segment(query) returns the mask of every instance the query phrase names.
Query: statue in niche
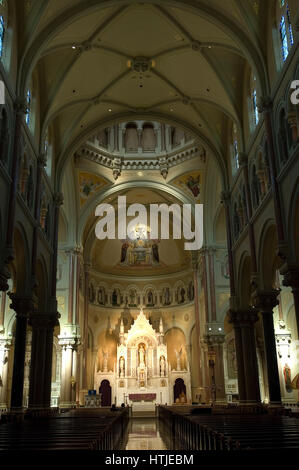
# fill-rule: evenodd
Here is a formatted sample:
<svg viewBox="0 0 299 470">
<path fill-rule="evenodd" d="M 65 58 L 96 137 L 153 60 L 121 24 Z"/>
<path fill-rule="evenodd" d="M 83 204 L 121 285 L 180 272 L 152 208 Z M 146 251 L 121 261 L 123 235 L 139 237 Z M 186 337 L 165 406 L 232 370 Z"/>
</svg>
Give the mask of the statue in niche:
<svg viewBox="0 0 299 470">
<path fill-rule="evenodd" d="M 180 371 L 181 371 L 181 363 L 182 351 L 183 353 L 182 346 L 178 352 L 176 349 L 174 350 L 176 355 L 177 363 L 177 369 L 175 370 Z"/>
<path fill-rule="evenodd" d="M 98 293 L 98 302 L 100 305 L 104 305 L 105 296 L 105 292 L 103 288 L 101 287 L 100 286 Z"/>
<path fill-rule="evenodd" d="M 185 290 L 182 286 L 182 288 L 179 288 L 178 295 L 178 303 L 180 304 L 185 302 Z"/>
<path fill-rule="evenodd" d="M 163 293 L 163 297 L 162 299 L 163 305 L 170 305 L 171 301 L 170 303 L 170 291 L 169 287 L 165 287 L 167 288 L 164 288 Z"/>
<path fill-rule="evenodd" d="M 123 356 L 121 356 L 119 362 L 119 366 L 120 376 L 123 377 L 125 372 L 125 360 Z"/>
<path fill-rule="evenodd" d="M 106 351 L 102 350 L 103 360 L 103 371 L 106 372 L 107 372 L 108 368 L 108 351 Z"/>
<path fill-rule="evenodd" d="M 138 351 L 139 359 L 139 363 L 140 367 L 141 365 L 144 366 L 145 364 L 145 350 L 143 344 L 141 344 Z"/>
<path fill-rule="evenodd" d="M 150 291 L 152 290 L 148 291 L 147 298 L 147 305 L 149 306 L 153 306 L 154 304 L 154 300 L 152 291 Z"/>
<path fill-rule="evenodd" d="M 136 306 L 136 292 L 134 290 L 130 290 L 129 294 L 130 302 L 130 306 Z"/>
<path fill-rule="evenodd" d="M 164 356 L 161 356 L 160 359 L 160 376 L 163 377 L 165 376 L 165 369 L 166 363 L 165 365 L 165 360 Z"/>
<path fill-rule="evenodd" d="M 118 290 L 114 289 L 113 293 L 112 294 L 112 305 L 116 306 L 120 305 L 120 298 Z"/>
</svg>

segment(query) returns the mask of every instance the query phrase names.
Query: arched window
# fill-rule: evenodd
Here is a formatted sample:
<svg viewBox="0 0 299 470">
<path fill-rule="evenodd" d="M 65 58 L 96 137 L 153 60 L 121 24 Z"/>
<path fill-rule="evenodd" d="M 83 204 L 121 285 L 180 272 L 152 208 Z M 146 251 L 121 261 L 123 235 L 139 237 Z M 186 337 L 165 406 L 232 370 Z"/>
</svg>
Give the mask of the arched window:
<svg viewBox="0 0 299 470">
<path fill-rule="evenodd" d="M 8 8 L 7 1 L 5 0 L 0 0 L 0 59 L 2 59 L 4 55 L 7 28 L 8 16 Z"/>
<path fill-rule="evenodd" d="M 280 5 L 279 18 L 279 30 L 281 49 L 282 57 L 284 63 L 289 55 L 290 50 L 294 43 L 293 33 L 291 21 L 291 16 L 289 7 L 287 1 L 283 0 L 279 0 Z"/>
<path fill-rule="evenodd" d="M 250 84 L 250 98 L 249 102 L 250 118 L 251 116 L 250 122 L 251 132 L 253 132 L 258 124 L 259 122 L 258 101 L 257 85 L 257 81 L 256 77 L 253 72 L 251 75 Z"/>
<path fill-rule="evenodd" d="M 32 95 L 31 90 L 28 90 L 26 96 L 26 105 L 27 107 L 25 121 L 26 119 L 26 123 L 29 127 L 30 123 L 31 115 L 31 111 Z"/>
<path fill-rule="evenodd" d="M 5 28 L 5 23 L 3 15 L 0 15 L 0 57 L 2 57 L 3 53 L 4 46 Z"/>
</svg>

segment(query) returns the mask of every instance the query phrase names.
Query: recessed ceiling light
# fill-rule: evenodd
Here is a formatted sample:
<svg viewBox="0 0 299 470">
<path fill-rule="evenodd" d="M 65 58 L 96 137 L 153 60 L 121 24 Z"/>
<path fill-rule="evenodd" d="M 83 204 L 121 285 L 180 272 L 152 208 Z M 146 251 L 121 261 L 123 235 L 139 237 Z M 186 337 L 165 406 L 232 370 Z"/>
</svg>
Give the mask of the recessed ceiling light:
<svg viewBox="0 0 299 470">
<path fill-rule="evenodd" d="M 141 177 L 142 175 L 143 177 L 143 172 L 140 172 L 140 171 L 136 174 Z"/>
<path fill-rule="evenodd" d="M 107 110 L 110 112 L 112 112 L 112 109 L 110 108 Z"/>
<path fill-rule="evenodd" d="M 76 46 L 74 45 L 73 44 L 72 49 L 76 49 Z"/>
<path fill-rule="evenodd" d="M 213 46 L 208 46 L 209 49 L 213 48 L 211 47 Z"/>
</svg>

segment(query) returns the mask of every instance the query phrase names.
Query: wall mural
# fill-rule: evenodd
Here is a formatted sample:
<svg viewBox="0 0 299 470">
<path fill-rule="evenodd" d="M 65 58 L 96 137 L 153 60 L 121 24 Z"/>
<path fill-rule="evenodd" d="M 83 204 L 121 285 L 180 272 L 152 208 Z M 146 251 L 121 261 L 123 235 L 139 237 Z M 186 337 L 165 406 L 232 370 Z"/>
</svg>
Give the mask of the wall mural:
<svg viewBox="0 0 299 470">
<path fill-rule="evenodd" d="M 131 240 L 123 240 L 121 249 L 119 266 L 130 266 L 139 267 L 137 266 L 148 267 L 161 266 L 159 255 L 159 240 L 142 240 L 144 239 Z"/>
<path fill-rule="evenodd" d="M 200 171 L 193 171 L 186 174 L 175 179 L 171 184 L 177 187 L 186 193 L 194 199 L 195 203 L 200 203 L 202 190 L 202 175 Z"/>
<path fill-rule="evenodd" d="M 82 207 L 87 201 L 90 198 L 97 192 L 103 188 L 108 185 L 108 182 L 102 177 L 86 172 L 79 172 L 78 175 L 79 188 L 80 200 L 80 207 Z"/>
</svg>

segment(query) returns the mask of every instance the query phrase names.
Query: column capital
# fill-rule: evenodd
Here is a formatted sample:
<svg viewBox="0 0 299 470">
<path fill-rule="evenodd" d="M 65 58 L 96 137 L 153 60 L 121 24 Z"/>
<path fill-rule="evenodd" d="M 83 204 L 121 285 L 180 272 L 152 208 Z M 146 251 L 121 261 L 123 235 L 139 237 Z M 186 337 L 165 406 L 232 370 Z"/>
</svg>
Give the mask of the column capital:
<svg viewBox="0 0 299 470">
<path fill-rule="evenodd" d="M 59 345 L 65 349 L 71 349 L 75 350 L 80 343 L 80 338 L 76 336 L 63 336 L 59 335 L 58 338 Z"/>
<path fill-rule="evenodd" d="M 272 313 L 275 306 L 276 307 L 279 303 L 277 297 L 280 293 L 280 289 L 272 289 L 274 290 L 266 291 L 258 291 L 254 292 L 252 297 L 253 299 L 254 305 L 259 311 Z"/>
<path fill-rule="evenodd" d="M 11 300 L 10 308 L 13 309 L 18 317 L 28 318 L 29 316 L 30 315 L 35 313 L 37 309 L 37 305 L 32 297 L 20 297 L 16 294 L 14 293 L 10 293 L 9 296 Z"/>
<path fill-rule="evenodd" d="M 255 308 L 249 308 L 245 310 L 235 310 L 237 311 L 231 310 L 229 312 L 229 323 L 231 323 L 235 326 L 251 326 L 256 322 L 258 321 L 258 316 L 257 312 Z"/>
<path fill-rule="evenodd" d="M 0 349 L 4 350 L 5 351 L 9 351 L 11 347 L 12 343 L 12 337 L 7 337 L 5 338 L 0 338 Z"/>
<path fill-rule="evenodd" d="M 219 345 L 224 343 L 225 339 L 225 335 L 223 334 L 213 334 L 209 335 L 205 335 L 204 338 L 205 343 L 209 345 L 210 346 L 214 346 Z"/>
<path fill-rule="evenodd" d="M 29 323 L 32 327 L 34 329 L 51 329 L 58 325 L 58 319 L 60 318 L 60 314 L 42 313 L 34 313 L 36 314 L 31 314 L 29 317 Z"/>
<path fill-rule="evenodd" d="M 258 105 L 258 109 L 259 113 L 267 113 L 271 111 L 273 107 L 273 103 L 271 97 L 269 96 L 261 96 Z"/>
</svg>

